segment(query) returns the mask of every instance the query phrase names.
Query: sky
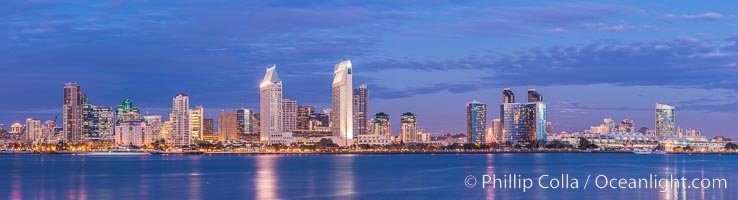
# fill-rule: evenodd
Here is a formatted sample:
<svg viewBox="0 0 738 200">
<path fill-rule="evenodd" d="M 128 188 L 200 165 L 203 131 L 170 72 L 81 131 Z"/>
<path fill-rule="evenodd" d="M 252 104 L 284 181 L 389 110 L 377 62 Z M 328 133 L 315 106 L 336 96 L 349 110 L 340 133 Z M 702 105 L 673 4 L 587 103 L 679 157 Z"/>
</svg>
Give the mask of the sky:
<svg viewBox="0 0 738 200">
<path fill-rule="evenodd" d="M 634 119 L 637 127 L 654 127 L 654 109 L 656 102 L 676 105 L 676 126 L 701 130 L 704 135 L 738 137 L 738 34 L 738 1 L 721 1 L 708 4 L 667 1 L 603 1 L 596 3 L 577 1 L 476 1 L 438 0 L 378 1 L 356 0 L 319 1 L 304 0 L 266 1 L 47 1 L 26 1 L 5 1 L 0 9 L 0 123 L 8 125 L 31 117 L 46 120 L 62 114 L 64 82 L 78 82 L 93 104 L 113 107 L 128 97 L 146 113 L 166 115 L 170 112 L 172 99 L 179 92 L 189 93 L 191 106 L 204 105 L 207 118 L 217 118 L 217 112 L 243 107 L 258 109 L 258 85 L 268 67 L 275 64 L 283 82 L 284 98 L 297 100 L 298 105 L 313 105 L 320 109 L 330 107 L 332 72 L 335 63 L 348 59 L 352 60 L 355 86 L 366 82 L 370 91 L 369 113 L 387 112 L 391 117 L 395 135 L 399 130 L 399 116 L 405 112 L 416 113 L 420 127 L 432 133 L 464 133 L 466 124 L 465 104 L 475 99 L 488 105 L 488 121 L 498 117 L 502 88 L 512 88 L 519 100 L 525 100 L 527 88 L 535 88 L 543 95 L 548 107 L 548 120 L 553 123 L 554 131 L 580 131 L 602 123 L 603 118 Z"/>
</svg>

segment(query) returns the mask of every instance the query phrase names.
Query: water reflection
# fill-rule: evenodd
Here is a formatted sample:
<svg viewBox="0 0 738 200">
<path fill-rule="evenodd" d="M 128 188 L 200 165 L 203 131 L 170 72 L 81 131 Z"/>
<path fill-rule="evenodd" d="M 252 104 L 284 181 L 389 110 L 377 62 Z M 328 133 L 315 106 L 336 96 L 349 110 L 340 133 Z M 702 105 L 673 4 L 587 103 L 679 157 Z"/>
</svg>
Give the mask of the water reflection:
<svg viewBox="0 0 738 200">
<path fill-rule="evenodd" d="M 338 155 L 335 163 L 335 170 L 334 187 L 336 191 L 336 195 L 343 196 L 347 196 L 355 194 L 354 181 L 355 179 L 354 174 L 354 160 L 356 155 Z"/>
<path fill-rule="evenodd" d="M 494 163 L 494 154 L 487 154 L 486 159 L 486 174 L 489 175 L 495 174 Z M 485 190 L 486 194 L 486 199 L 490 200 L 494 200 L 495 198 L 495 189 L 487 189 Z"/>
<path fill-rule="evenodd" d="M 255 199 L 279 199 L 277 191 L 278 187 L 277 184 L 278 176 L 275 170 L 276 164 L 275 164 L 277 157 L 276 155 L 260 155 L 255 157 L 256 159 L 256 175 L 254 179 L 255 193 Z"/>
</svg>

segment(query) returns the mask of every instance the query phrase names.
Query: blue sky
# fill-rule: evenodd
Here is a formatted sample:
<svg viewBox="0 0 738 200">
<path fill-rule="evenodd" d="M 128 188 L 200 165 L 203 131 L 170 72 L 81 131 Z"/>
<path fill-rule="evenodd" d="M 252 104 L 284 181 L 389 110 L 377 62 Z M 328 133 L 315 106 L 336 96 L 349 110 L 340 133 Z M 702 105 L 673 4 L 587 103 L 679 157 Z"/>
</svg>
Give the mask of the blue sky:
<svg viewBox="0 0 738 200">
<path fill-rule="evenodd" d="M 275 64 L 284 83 L 284 98 L 296 99 L 300 105 L 315 105 L 320 108 L 329 108 L 333 64 L 350 58 L 354 65 L 354 84 L 367 83 L 371 92 L 370 113 L 385 112 L 394 117 L 406 112 L 416 113 L 421 126 L 432 132 L 465 132 L 465 103 L 474 100 L 488 103 L 489 120 L 498 115 L 502 88 L 511 87 L 523 100 L 527 88 L 537 88 L 548 104 L 549 118 L 557 131 L 578 131 L 600 123 L 605 117 L 634 119 L 637 126 L 653 127 L 655 102 L 677 105 L 677 126 L 702 130 L 704 134 L 738 137 L 738 100 L 736 96 L 738 88 L 738 15 L 735 1 L 696 5 L 669 1 L 605 1 L 598 3 L 571 1 L 384 1 L 341 0 L 337 1 L 72 1 L 7 1 L 0 9 L 0 82 L 3 86 L 0 98 L 0 123 L 9 124 L 30 117 L 50 119 L 61 112 L 63 83 L 72 81 L 80 83 L 93 105 L 115 106 L 124 98 L 131 98 L 145 112 L 166 115 L 171 108 L 171 98 L 179 92 L 190 94 L 192 104 L 204 105 L 207 117 L 216 118 L 218 110 L 242 107 L 258 108 L 258 85 L 266 67 Z"/>
</svg>

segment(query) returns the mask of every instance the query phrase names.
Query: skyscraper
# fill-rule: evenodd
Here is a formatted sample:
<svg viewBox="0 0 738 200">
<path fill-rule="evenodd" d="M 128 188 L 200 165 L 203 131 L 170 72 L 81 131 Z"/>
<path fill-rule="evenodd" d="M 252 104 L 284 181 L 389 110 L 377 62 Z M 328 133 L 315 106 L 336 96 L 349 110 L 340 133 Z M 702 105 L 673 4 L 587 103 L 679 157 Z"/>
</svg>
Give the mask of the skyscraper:
<svg viewBox="0 0 738 200">
<path fill-rule="evenodd" d="M 619 132 L 628 133 L 634 133 L 635 131 L 635 124 L 633 120 L 628 119 L 624 119 L 620 122 L 619 127 Z"/>
<path fill-rule="evenodd" d="M 492 131 L 493 136 L 497 143 L 502 143 L 506 142 L 504 140 L 505 137 L 502 128 L 502 124 L 500 119 L 498 118 L 492 120 L 490 126 L 489 126 Z M 488 140 L 487 143 L 490 143 Z"/>
<path fill-rule="evenodd" d="M 193 142 L 194 141 L 202 140 L 203 124 L 203 120 L 204 110 L 203 106 L 199 105 L 194 109 L 192 109 L 188 112 L 190 112 L 190 138 Z"/>
<path fill-rule="evenodd" d="M 112 141 L 114 133 L 114 116 L 112 108 L 100 106 L 97 106 L 89 104 L 84 105 L 83 113 L 84 119 L 83 118 L 82 128 L 83 126 L 82 132 L 81 139 L 85 141 L 95 141 L 99 140 L 108 141 Z"/>
<path fill-rule="evenodd" d="M 30 144 L 34 144 L 32 143 L 38 144 L 42 142 L 42 129 L 40 120 L 39 120 L 32 118 L 27 118 L 26 120 L 24 134 L 23 132 L 22 139 L 23 143 Z"/>
<path fill-rule="evenodd" d="M 467 138 L 469 143 L 486 143 L 485 139 L 486 125 L 486 104 L 476 101 L 472 101 L 466 105 L 467 117 Z"/>
<path fill-rule="evenodd" d="M 170 115 L 171 130 L 170 137 L 171 137 L 170 142 L 176 146 L 190 145 L 192 141 L 190 135 L 190 125 L 189 102 L 189 98 L 187 94 L 183 93 L 179 93 L 173 98 L 172 111 Z"/>
<path fill-rule="evenodd" d="M 218 113 L 218 131 L 219 137 L 222 141 L 237 140 L 238 125 L 236 120 L 237 112 L 230 112 L 222 111 Z"/>
<path fill-rule="evenodd" d="M 296 129 L 297 125 L 297 102 L 294 100 L 286 99 L 282 99 L 283 107 L 282 105 L 283 111 L 283 131 L 292 131 Z"/>
<path fill-rule="evenodd" d="M 390 121 L 389 115 L 388 115 L 383 112 L 381 112 L 374 115 L 374 134 L 383 136 L 388 139 L 392 138 L 391 126 Z"/>
<path fill-rule="evenodd" d="M 50 143 L 54 142 L 55 133 L 54 129 L 56 128 L 56 122 L 53 120 L 48 120 L 44 122 L 42 126 L 42 143 Z"/>
<path fill-rule="evenodd" d="M 237 138 L 241 140 L 251 141 L 258 140 L 257 138 L 252 138 L 254 137 L 252 129 L 253 112 L 251 109 L 241 108 L 242 109 L 237 109 L 236 113 L 237 133 Z"/>
<path fill-rule="evenodd" d="M 515 103 L 515 97 L 513 91 L 509 88 L 505 88 L 502 93 L 502 102 L 503 104 L 508 103 Z"/>
<path fill-rule="evenodd" d="M 367 84 L 363 84 L 353 90 L 353 115 L 354 113 L 353 121 L 354 119 L 353 125 L 354 131 L 353 131 L 355 135 L 362 135 L 367 134 L 368 108 L 368 99 L 369 93 L 367 89 Z"/>
<path fill-rule="evenodd" d="M 655 121 L 655 130 L 656 136 L 675 136 L 675 107 L 670 105 L 656 103 L 655 116 L 656 120 Z"/>
<path fill-rule="evenodd" d="M 402 114 L 401 119 L 401 126 L 400 141 L 406 144 L 409 143 L 417 142 L 418 140 L 418 133 L 417 120 L 415 115 L 409 112 L 407 112 Z"/>
<path fill-rule="evenodd" d="M 603 120 L 602 129 L 603 133 L 611 133 L 616 132 L 619 130 L 616 128 L 615 121 L 611 118 L 604 118 Z"/>
<path fill-rule="evenodd" d="M 132 100 L 130 99 L 123 99 L 121 103 L 121 105 L 117 105 L 115 108 L 115 114 L 116 122 L 120 121 L 124 121 L 141 120 L 141 116 L 138 107 L 133 106 Z"/>
<path fill-rule="evenodd" d="M 283 117 L 282 100 L 282 82 L 279 77 L 276 70 L 276 65 L 275 65 L 266 69 L 266 73 L 264 78 L 260 85 L 260 141 L 268 144 L 269 134 L 273 132 L 281 132 L 283 127 L 282 124 Z"/>
<path fill-rule="evenodd" d="M 529 89 L 528 92 L 528 102 L 531 103 L 539 102 L 543 102 L 543 98 L 541 94 L 539 93 L 534 89 Z"/>
<path fill-rule="evenodd" d="M 353 137 L 353 102 L 352 65 L 350 60 L 346 60 L 335 65 L 334 72 L 334 79 L 332 85 L 332 110 L 330 114 L 332 132 L 335 137 L 339 137 L 342 141 L 334 141 L 341 146 L 348 146 L 352 145 Z"/>
<path fill-rule="evenodd" d="M 311 106 L 298 106 L 297 111 L 297 129 L 302 131 L 306 131 L 311 130 L 311 117 L 315 112 L 315 107 Z"/>
<path fill-rule="evenodd" d="M 507 89 L 503 92 L 503 103 L 500 107 L 500 119 L 502 123 L 502 135 L 504 135 L 502 141 L 516 143 L 532 143 L 538 140 L 546 140 L 546 122 L 546 104 L 542 102 L 524 103 L 505 103 L 505 94 L 512 94 L 512 92 Z"/>
<path fill-rule="evenodd" d="M 204 118 L 203 121 L 203 135 L 213 135 L 214 133 L 214 119 L 210 118 Z"/>
<path fill-rule="evenodd" d="M 63 119 L 63 131 L 66 138 L 67 142 L 73 143 L 78 142 L 81 138 L 82 133 L 83 113 L 83 107 L 88 101 L 86 96 L 81 89 L 81 87 L 77 83 L 69 82 L 65 83 L 64 92 Z"/>
<path fill-rule="evenodd" d="M 166 129 L 165 124 L 162 120 L 162 116 L 160 115 L 148 115 L 143 117 L 145 122 L 147 126 L 149 126 L 151 138 L 148 138 L 151 140 L 144 141 L 146 145 L 147 144 L 148 144 L 155 141 L 152 140 L 158 140 L 164 137 L 165 127 Z"/>
</svg>

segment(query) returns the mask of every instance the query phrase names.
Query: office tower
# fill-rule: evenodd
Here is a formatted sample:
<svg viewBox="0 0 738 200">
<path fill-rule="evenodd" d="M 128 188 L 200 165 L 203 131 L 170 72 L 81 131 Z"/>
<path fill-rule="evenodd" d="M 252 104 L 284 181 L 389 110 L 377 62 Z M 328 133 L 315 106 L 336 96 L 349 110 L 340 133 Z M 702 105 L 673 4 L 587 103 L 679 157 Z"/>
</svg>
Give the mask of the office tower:
<svg viewBox="0 0 738 200">
<path fill-rule="evenodd" d="M 410 143 L 417 142 L 418 140 L 417 136 L 418 134 L 417 120 L 415 115 L 409 112 L 408 112 L 401 114 L 401 126 L 400 141 L 405 144 Z"/>
<path fill-rule="evenodd" d="M 114 138 L 115 145 L 132 145 L 137 147 L 141 147 L 148 144 L 153 141 L 150 126 L 147 126 L 146 123 L 140 120 L 130 120 L 116 123 L 116 134 Z"/>
<path fill-rule="evenodd" d="M 41 135 L 42 139 L 42 143 L 52 143 L 54 140 L 56 124 L 57 123 L 53 120 L 46 120 L 42 125 Z"/>
<path fill-rule="evenodd" d="M 22 139 L 23 143 L 30 144 L 39 144 L 43 142 L 42 139 L 42 129 L 40 120 L 35 119 L 31 118 L 27 118 L 26 120 L 24 134 L 23 132 Z"/>
<path fill-rule="evenodd" d="M 97 106 L 89 104 L 85 104 L 83 110 L 83 117 L 84 115 L 82 126 L 83 127 L 82 131 L 81 140 L 86 141 L 95 141 L 99 140 L 106 141 L 110 141 L 113 139 L 114 117 L 113 111 L 110 107 Z"/>
<path fill-rule="evenodd" d="M 237 112 L 230 112 L 222 111 L 218 113 L 218 128 L 219 140 L 224 141 L 237 140 L 238 125 L 236 120 Z"/>
<path fill-rule="evenodd" d="M 628 119 L 624 119 L 620 122 L 619 127 L 619 132 L 628 133 L 635 133 L 635 124 L 633 120 Z"/>
<path fill-rule="evenodd" d="M 515 103 L 515 97 L 513 91 L 509 88 L 505 88 L 502 93 L 502 102 L 503 104 L 508 103 Z"/>
<path fill-rule="evenodd" d="M 252 128 L 253 112 L 251 109 L 241 108 L 242 109 L 237 109 L 236 113 L 237 131 L 237 138 L 240 140 L 252 141 L 256 139 L 258 138 L 250 138 L 254 136 L 253 133 Z"/>
<path fill-rule="evenodd" d="M 362 135 L 367 134 L 368 108 L 368 97 L 369 93 L 367 89 L 367 84 L 363 84 L 353 89 L 353 116 L 354 114 L 353 121 L 353 133 L 356 135 Z"/>
<path fill-rule="evenodd" d="M 148 139 L 150 140 L 145 140 L 144 142 L 145 144 L 149 144 L 157 140 L 164 138 L 163 134 L 164 134 L 166 127 L 165 128 L 166 123 L 162 121 L 162 116 L 160 115 L 148 115 L 143 117 L 146 124 L 150 128 L 150 132 L 151 138 Z"/>
<path fill-rule="evenodd" d="M 84 106 L 88 101 L 86 96 L 77 83 L 69 82 L 65 83 L 64 92 L 63 119 L 63 131 L 66 138 L 67 142 L 72 143 L 76 143 L 81 139 L 82 135 L 83 112 Z"/>
<path fill-rule="evenodd" d="M 283 126 L 283 131 L 292 131 L 296 129 L 297 125 L 297 104 L 295 100 L 285 99 L 282 100 L 283 107 L 282 105 L 283 111 L 283 118 L 282 122 Z"/>
<path fill-rule="evenodd" d="M 13 123 L 11 126 L 10 133 L 13 134 L 21 134 L 21 133 L 23 126 L 22 124 L 18 123 Z"/>
<path fill-rule="evenodd" d="M 504 136 L 503 141 L 514 143 L 532 143 L 538 140 L 546 140 L 546 104 L 542 102 L 537 102 L 533 103 L 502 103 L 500 111 L 500 119 L 502 123 L 502 133 Z M 505 90 L 503 94 L 507 93 L 512 94 L 512 91 Z"/>
<path fill-rule="evenodd" d="M 546 134 L 549 135 L 553 133 L 553 126 L 551 121 L 547 121 L 546 124 Z"/>
<path fill-rule="evenodd" d="M 276 64 L 274 66 L 267 68 L 265 76 L 260 85 L 260 141 L 264 143 L 268 143 L 269 134 L 273 132 L 281 132 L 283 127 L 282 124 L 283 117 L 282 100 L 282 82 L 280 79 L 276 70 Z"/>
<path fill-rule="evenodd" d="M 670 105 L 656 103 L 655 116 L 656 120 L 655 121 L 655 132 L 656 136 L 675 136 L 675 107 Z"/>
<path fill-rule="evenodd" d="M 311 106 L 298 106 L 297 111 L 297 129 L 302 131 L 306 131 L 311 130 L 311 117 L 315 112 L 315 107 Z"/>
<path fill-rule="evenodd" d="M 485 141 L 486 123 L 486 104 L 476 101 L 472 101 L 466 105 L 467 117 L 467 138 L 469 143 L 488 143 Z"/>
<path fill-rule="evenodd" d="M 203 124 L 203 120 L 204 110 L 203 106 L 199 105 L 194 109 L 192 109 L 188 112 L 190 112 L 190 138 L 193 142 L 194 144 L 194 141 L 202 140 Z"/>
<path fill-rule="evenodd" d="M 214 119 L 210 118 L 204 118 L 203 121 L 203 135 L 213 135 L 214 133 Z"/>
<path fill-rule="evenodd" d="M 528 102 L 531 103 L 539 102 L 543 102 L 543 98 L 541 94 L 539 93 L 534 89 L 529 89 L 528 92 Z"/>
<path fill-rule="evenodd" d="M 345 141 L 334 141 L 341 146 L 348 146 L 352 145 L 353 135 L 353 96 L 352 73 L 352 65 L 349 59 L 335 65 L 334 72 L 334 79 L 332 85 L 332 109 L 330 115 L 332 132 L 335 137 L 338 137 Z"/>
<path fill-rule="evenodd" d="M 374 134 L 383 136 L 388 139 L 391 139 L 392 137 L 391 127 L 389 115 L 388 115 L 383 112 L 381 112 L 374 115 Z"/>
<path fill-rule="evenodd" d="M 170 142 L 176 146 L 181 146 L 193 144 L 192 143 L 190 135 L 190 130 L 189 98 L 187 94 L 183 93 L 179 93 L 173 98 L 172 102 L 172 112 L 170 115 L 171 130 L 170 137 Z"/>
<path fill-rule="evenodd" d="M 261 126 L 260 128 L 261 122 L 260 118 L 260 113 L 254 113 L 252 119 L 252 129 L 253 133 L 252 134 L 256 136 L 255 140 L 251 140 L 251 142 L 260 142 L 261 136 L 260 132 L 261 130 Z"/>
<path fill-rule="evenodd" d="M 502 130 L 502 124 L 500 119 L 499 118 L 497 119 L 493 119 L 491 122 L 490 126 L 489 126 L 492 131 L 493 137 L 497 142 L 498 143 L 503 143 L 505 142 L 504 139 L 505 138 Z M 489 142 L 488 142 L 486 143 L 491 143 Z"/>
<path fill-rule="evenodd" d="M 141 115 L 138 107 L 133 106 L 132 100 L 130 99 L 123 99 L 121 103 L 121 105 L 117 105 L 115 108 L 115 114 L 116 122 L 123 121 L 142 120 Z"/>
<path fill-rule="evenodd" d="M 616 129 L 615 121 L 611 118 L 604 118 L 603 120 L 602 129 L 602 133 L 607 134 L 605 133 L 610 133 L 617 132 L 618 129 Z"/>
</svg>

